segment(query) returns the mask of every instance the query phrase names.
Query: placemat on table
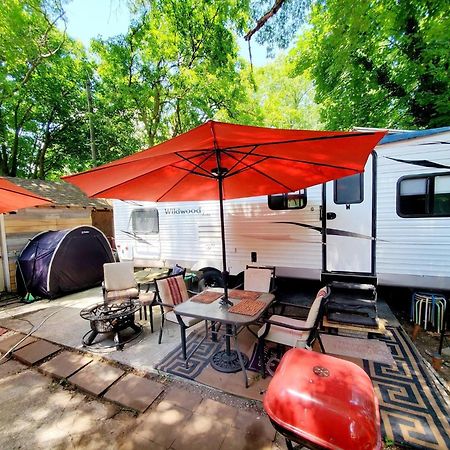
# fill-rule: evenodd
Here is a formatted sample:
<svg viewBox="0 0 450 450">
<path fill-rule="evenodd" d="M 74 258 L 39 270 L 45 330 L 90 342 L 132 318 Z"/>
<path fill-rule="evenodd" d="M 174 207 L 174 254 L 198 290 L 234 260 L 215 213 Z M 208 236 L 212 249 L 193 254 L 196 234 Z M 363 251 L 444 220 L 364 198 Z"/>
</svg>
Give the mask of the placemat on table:
<svg viewBox="0 0 450 450">
<path fill-rule="evenodd" d="M 260 311 L 266 306 L 265 302 L 257 300 L 244 300 L 239 303 L 229 308 L 228 312 L 232 313 L 245 315 L 252 316 L 256 314 Z"/>
<path fill-rule="evenodd" d="M 228 291 L 228 296 L 229 298 L 245 300 L 255 300 L 261 296 L 263 292 L 250 291 L 246 291 L 234 289 L 232 289 Z"/>
<path fill-rule="evenodd" d="M 223 296 L 223 293 L 210 291 L 204 291 L 198 294 L 197 294 L 189 300 L 195 302 L 208 304 L 213 302 L 222 296 Z"/>
</svg>

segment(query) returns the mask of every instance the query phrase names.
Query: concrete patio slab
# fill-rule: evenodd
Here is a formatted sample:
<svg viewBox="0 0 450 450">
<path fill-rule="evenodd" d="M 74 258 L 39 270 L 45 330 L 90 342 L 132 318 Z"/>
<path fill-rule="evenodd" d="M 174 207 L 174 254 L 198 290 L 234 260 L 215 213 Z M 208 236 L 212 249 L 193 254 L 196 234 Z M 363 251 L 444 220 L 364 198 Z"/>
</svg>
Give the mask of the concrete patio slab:
<svg viewBox="0 0 450 450">
<path fill-rule="evenodd" d="M 80 317 L 80 312 L 83 308 L 103 301 L 101 288 L 98 287 L 76 293 L 54 300 L 41 300 L 32 304 L 24 305 L 7 310 L 0 310 L 0 325 L 15 331 L 25 333 L 29 331 L 30 323 L 37 324 L 47 319 L 43 325 L 32 335 L 58 344 L 78 350 L 83 349 L 101 354 L 104 358 L 116 361 L 143 371 L 153 371 L 155 366 L 171 351 L 180 344 L 180 329 L 178 324 L 168 322 L 165 326 L 162 343 L 158 345 L 158 334 L 161 316 L 159 310 L 154 307 L 154 319 L 155 333 L 150 332 L 148 320 L 139 321 L 144 327 L 143 333 L 135 340 L 125 345 L 123 351 L 118 351 L 114 348 L 101 348 L 83 347 L 81 340 L 82 336 L 90 329 L 89 322 Z M 192 327 L 189 331 L 193 330 L 197 327 Z"/>
<path fill-rule="evenodd" d="M 144 412 L 164 390 L 163 384 L 132 374 L 129 374 L 120 380 L 105 393 L 104 398 L 108 400 L 129 408 L 136 410 L 140 412 Z"/>
<path fill-rule="evenodd" d="M 0 380 L 1 380 L 8 377 L 12 375 L 20 372 L 28 368 L 27 367 L 27 366 L 13 359 L 12 359 L 0 364 Z"/>
<path fill-rule="evenodd" d="M 238 411 L 237 409 L 225 404 L 216 401 L 211 399 L 204 399 L 193 411 L 195 414 L 212 417 L 223 424 L 227 424 L 231 426 L 235 423 L 235 421 Z"/>
<path fill-rule="evenodd" d="M 58 346 L 43 340 L 39 340 L 35 342 L 17 350 L 13 352 L 14 357 L 20 361 L 28 365 L 32 365 L 44 359 L 61 350 L 61 347 Z"/>
<path fill-rule="evenodd" d="M 219 450 L 240 450 L 244 449 L 261 450 L 273 450 L 274 447 L 272 441 L 267 439 L 263 436 L 259 435 L 248 434 L 239 429 L 231 427 L 225 437 Z"/>
<path fill-rule="evenodd" d="M 21 333 L 17 333 L 0 340 L 0 352 L 6 353 L 27 335 Z M 18 350 L 28 345 L 37 341 L 37 339 L 33 337 L 28 337 L 17 346 L 15 350 Z"/>
<path fill-rule="evenodd" d="M 173 450 L 196 450 L 201 448 L 203 450 L 217 450 L 221 448 L 223 442 L 231 427 L 215 417 L 204 415 L 194 413 L 183 425 L 178 433 L 176 438 L 172 445 Z"/>
<path fill-rule="evenodd" d="M 78 387 L 82 390 L 98 397 L 103 392 L 123 375 L 124 371 L 105 363 L 94 361 L 89 364 L 73 375 L 67 380 Z"/>
<path fill-rule="evenodd" d="M 275 438 L 276 432 L 269 418 L 265 415 L 259 414 L 255 411 L 242 410 L 238 410 L 235 422 L 233 426 L 241 431 L 242 434 L 253 436 L 257 436 L 268 442 L 272 442 Z"/>
<path fill-rule="evenodd" d="M 192 412 L 175 406 L 171 406 L 166 403 L 161 406 L 161 402 L 157 408 L 149 410 L 137 419 L 138 424 L 136 428 L 137 433 L 167 449 L 171 448 L 173 442 L 180 434 L 184 424 L 191 422 Z M 203 445 L 199 447 L 203 449 Z"/>
<path fill-rule="evenodd" d="M 196 393 L 190 392 L 186 390 L 175 387 L 171 387 L 166 390 L 163 402 L 164 401 L 174 406 L 177 406 L 189 410 L 193 411 L 202 402 L 203 398 Z"/>
<path fill-rule="evenodd" d="M 92 358 L 81 354 L 67 351 L 64 351 L 42 365 L 37 369 L 47 375 L 59 378 L 67 378 L 74 374 L 92 361 Z"/>
</svg>

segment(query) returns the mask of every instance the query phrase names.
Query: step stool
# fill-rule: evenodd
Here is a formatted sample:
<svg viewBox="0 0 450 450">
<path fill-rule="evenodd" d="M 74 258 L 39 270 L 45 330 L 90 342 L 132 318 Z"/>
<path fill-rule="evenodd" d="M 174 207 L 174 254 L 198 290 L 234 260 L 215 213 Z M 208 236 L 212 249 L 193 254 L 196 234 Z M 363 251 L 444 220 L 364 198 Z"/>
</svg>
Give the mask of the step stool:
<svg viewBox="0 0 450 450">
<path fill-rule="evenodd" d="M 446 307 L 446 300 L 444 296 L 440 294 L 432 293 L 414 292 L 411 301 L 411 320 L 418 325 L 423 325 L 424 330 L 427 330 L 428 323 L 431 322 L 432 326 L 439 332 L 442 330 L 444 323 L 444 318 Z"/>
</svg>

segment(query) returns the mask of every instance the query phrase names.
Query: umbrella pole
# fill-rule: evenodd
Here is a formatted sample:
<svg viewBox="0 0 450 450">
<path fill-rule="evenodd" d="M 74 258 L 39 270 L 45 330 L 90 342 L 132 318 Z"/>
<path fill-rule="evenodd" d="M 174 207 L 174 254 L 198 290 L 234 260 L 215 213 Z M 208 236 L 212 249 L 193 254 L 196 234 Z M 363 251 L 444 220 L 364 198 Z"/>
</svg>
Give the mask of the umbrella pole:
<svg viewBox="0 0 450 450">
<path fill-rule="evenodd" d="M 228 275 L 226 257 L 225 232 L 224 214 L 223 199 L 223 177 L 220 172 L 218 176 L 219 192 L 219 196 L 220 218 L 221 227 L 222 253 L 222 260 L 223 270 L 222 275 L 224 282 L 224 296 L 220 303 L 226 305 L 233 305 L 233 303 L 229 301 L 228 296 Z"/>
</svg>

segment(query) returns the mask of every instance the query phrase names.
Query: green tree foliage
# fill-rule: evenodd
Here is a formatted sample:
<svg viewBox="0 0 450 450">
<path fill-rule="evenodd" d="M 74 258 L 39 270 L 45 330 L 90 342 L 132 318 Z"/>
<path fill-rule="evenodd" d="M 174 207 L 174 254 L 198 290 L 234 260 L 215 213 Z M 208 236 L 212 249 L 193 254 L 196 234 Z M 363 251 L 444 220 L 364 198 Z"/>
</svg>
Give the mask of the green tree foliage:
<svg viewBox="0 0 450 450">
<path fill-rule="evenodd" d="M 84 101 L 82 86 L 86 77 L 82 51 L 57 28 L 58 21 L 62 20 L 64 12 L 59 1 L 19 0 L 5 0 L 0 11 L 0 139 L 1 146 L 0 167 L 1 174 L 44 178 L 63 169 L 62 163 L 73 151 L 70 161 L 80 160 L 83 146 L 78 139 L 82 134 Z M 66 145 L 68 140 L 72 141 L 70 148 Z"/>
<path fill-rule="evenodd" d="M 240 0 L 230 0 L 217 2 L 190 0 L 136 2 L 134 6 L 134 21 L 127 34 L 104 41 L 98 40 L 91 46 L 99 61 L 98 70 L 99 77 L 94 100 L 98 108 L 104 111 L 101 115 L 110 128 L 116 128 L 120 123 L 113 124 L 114 119 L 106 119 L 104 113 L 108 111 L 107 118 L 119 117 L 134 128 L 135 132 L 128 134 L 143 145 L 149 146 L 185 131 L 210 118 L 216 118 L 249 121 L 251 113 L 247 114 L 243 106 L 246 102 L 246 91 L 240 64 L 237 58 L 237 48 L 234 31 L 244 23 L 240 8 Z M 136 150 L 136 146 L 130 141 L 121 143 L 120 152 L 125 153 Z M 111 149 L 104 148 L 98 151 L 101 159 L 110 159 Z"/>
<path fill-rule="evenodd" d="M 444 0 L 408 0 L 399 2 L 395 0 L 376 0 L 369 2 L 356 2 L 349 0 L 328 0 L 316 2 L 311 14 L 310 27 L 301 37 L 291 55 L 297 59 L 298 72 L 310 70 L 316 85 L 316 99 L 322 108 L 322 119 L 328 128 L 346 129 L 357 126 L 416 128 L 438 127 L 450 124 L 449 79 L 449 50 L 448 31 L 450 27 L 450 17 L 448 13 L 448 3 Z"/>
<path fill-rule="evenodd" d="M 317 129 L 321 127 L 319 119 L 319 107 L 314 101 L 315 91 L 313 83 L 306 72 L 300 75 L 293 75 L 294 67 L 292 60 L 281 54 L 275 61 L 253 71 L 257 88 L 254 94 L 255 100 L 261 110 L 261 118 L 258 124 L 270 127 L 300 129 Z"/>
</svg>

